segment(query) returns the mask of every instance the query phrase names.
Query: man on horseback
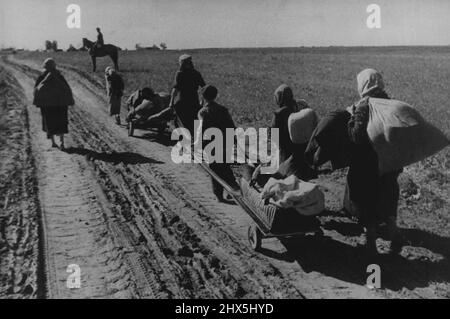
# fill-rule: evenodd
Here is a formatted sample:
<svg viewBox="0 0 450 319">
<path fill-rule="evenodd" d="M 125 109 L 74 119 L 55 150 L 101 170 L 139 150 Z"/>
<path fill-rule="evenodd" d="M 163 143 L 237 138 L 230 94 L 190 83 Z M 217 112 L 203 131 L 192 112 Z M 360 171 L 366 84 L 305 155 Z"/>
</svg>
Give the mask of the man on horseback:
<svg viewBox="0 0 450 319">
<path fill-rule="evenodd" d="M 111 44 L 104 44 L 104 40 L 103 35 L 99 27 L 96 28 L 98 34 L 97 35 L 97 42 L 90 41 L 86 38 L 82 38 L 84 48 L 87 48 L 89 55 L 91 56 L 93 68 L 93 72 L 97 71 L 96 70 L 96 57 L 102 57 L 107 56 L 111 57 L 111 58 L 114 63 L 114 67 L 117 72 L 119 70 L 118 59 L 118 54 L 119 48 Z"/>
<path fill-rule="evenodd" d="M 103 33 L 102 35 L 101 31 L 99 27 L 96 28 L 97 32 L 97 42 L 95 43 L 95 47 L 98 48 L 102 48 L 104 44 Z"/>
</svg>

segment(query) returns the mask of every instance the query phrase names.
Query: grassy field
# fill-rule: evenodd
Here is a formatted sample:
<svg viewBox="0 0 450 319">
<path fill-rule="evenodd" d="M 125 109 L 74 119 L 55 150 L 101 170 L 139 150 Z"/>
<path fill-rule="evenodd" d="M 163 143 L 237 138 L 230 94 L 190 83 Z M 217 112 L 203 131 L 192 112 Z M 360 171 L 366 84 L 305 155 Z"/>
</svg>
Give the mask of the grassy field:
<svg viewBox="0 0 450 319">
<path fill-rule="evenodd" d="M 348 107 L 358 99 L 356 87 L 356 74 L 363 69 L 369 67 L 376 68 L 384 74 L 388 94 L 392 97 L 409 103 L 417 108 L 426 118 L 450 136 L 450 110 L 449 106 L 450 92 L 447 82 L 450 77 L 450 47 L 396 47 L 374 48 L 347 48 L 332 47 L 326 48 L 220 49 L 177 51 L 121 51 L 119 63 L 126 85 L 125 98 L 138 88 L 148 85 L 159 91 L 170 91 L 174 75 L 178 67 L 177 58 L 183 51 L 192 54 L 197 69 L 203 74 L 205 81 L 218 87 L 219 91 L 219 102 L 229 107 L 237 125 L 245 127 L 251 126 L 260 127 L 269 125 L 273 112 L 276 108 L 273 98 L 273 92 L 281 83 L 286 83 L 292 87 L 296 98 L 303 98 L 321 115 L 331 110 Z M 60 52 L 56 53 L 24 52 L 17 55 L 18 58 L 31 59 L 40 63 L 48 56 L 54 57 L 58 63 L 69 65 L 91 74 L 91 62 L 87 52 Z M 447 149 L 436 157 L 429 159 L 421 164 L 436 166 L 445 169 L 450 169 L 449 153 Z M 94 76 L 102 80 L 105 67 L 113 64 L 108 57 L 97 59 L 98 69 Z"/>
<path fill-rule="evenodd" d="M 384 74 L 388 93 L 393 97 L 405 101 L 417 107 L 425 117 L 446 131 L 450 131 L 449 91 L 447 81 L 450 77 L 450 48 L 347 48 L 287 49 L 217 49 L 186 51 L 193 55 L 194 63 L 207 82 L 218 86 L 220 102 L 229 107 L 237 123 L 243 126 L 261 126 L 268 125 L 275 106 L 273 100 L 273 92 L 281 83 L 286 83 L 292 87 L 297 98 L 306 99 L 321 115 L 327 111 L 345 107 L 351 104 L 358 98 L 356 90 L 356 73 L 367 67 L 376 68 Z M 181 51 L 154 52 L 150 51 L 121 51 L 119 64 L 126 83 L 127 95 L 138 88 L 149 84 L 157 90 L 169 91 L 177 65 L 177 59 Z M 32 52 L 19 54 L 19 57 L 41 61 L 48 56 L 54 57 L 58 63 L 66 64 L 90 72 L 92 63 L 86 52 L 64 53 L 43 53 Z M 96 76 L 101 77 L 106 66 L 111 65 L 109 58 L 99 58 Z"/>
</svg>

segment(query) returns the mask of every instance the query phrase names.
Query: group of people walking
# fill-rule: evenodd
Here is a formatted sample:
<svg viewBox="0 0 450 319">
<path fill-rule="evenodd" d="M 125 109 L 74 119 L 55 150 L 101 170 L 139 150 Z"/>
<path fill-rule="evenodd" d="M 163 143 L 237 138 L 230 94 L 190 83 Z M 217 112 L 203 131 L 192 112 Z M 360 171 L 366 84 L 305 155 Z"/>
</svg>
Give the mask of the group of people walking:
<svg viewBox="0 0 450 319">
<path fill-rule="evenodd" d="M 377 168 L 377 154 L 374 150 L 367 135 L 367 128 L 369 117 L 368 98 L 373 97 L 388 99 L 381 74 L 374 69 L 367 69 L 357 75 L 357 85 L 360 98 L 349 110 L 338 110 L 325 115 L 320 121 L 314 115 L 304 127 L 311 131 L 309 140 L 296 143 L 292 140 L 289 124 L 291 114 L 310 108 L 305 100 L 295 100 L 292 89 L 284 84 L 277 88 L 274 94 L 276 108 L 271 127 L 279 129 L 279 169 L 273 176 L 280 178 L 294 174 L 299 178 L 306 181 L 317 177 L 318 167 L 327 161 L 331 161 L 334 168 L 349 167 L 347 178 L 347 202 L 352 207 L 357 209 L 361 221 L 366 228 L 367 246 L 369 250 L 375 250 L 376 228 L 386 222 L 392 239 L 392 251 L 398 251 L 401 246 L 401 239 L 396 228 L 397 205 L 399 194 L 397 178 L 401 171 L 393 171 L 380 176 Z M 201 137 L 206 129 L 214 127 L 222 131 L 224 135 L 227 128 L 236 128 L 227 108 L 217 103 L 218 89 L 212 85 L 207 85 L 200 72 L 195 69 L 191 55 L 183 54 L 179 59 L 179 69 L 176 73 L 168 104 L 163 103 L 163 98 L 149 87 L 142 88 L 134 92 L 127 101 L 128 109 L 127 122 L 137 117 L 148 122 L 166 121 L 175 115 L 197 140 Z M 53 136 L 60 135 L 61 142 L 60 147 L 64 148 L 64 136 L 68 131 L 67 107 L 74 104 L 72 93 L 69 86 L 62 75 L 57 71 L 55 60 L 47 59 L 44 63 L 44 73 L 37 79 L 34 103 L 41 109 L 43 129 L 52 142 L 52 146 L 57 146 Z M 120 124 L 120 106 L 124 89 L 124 82 L 120 75 L 109 66 L 105 71 L 105 77 L 110 116 L 114 116 L 116 123 Z M 210 168 L 233 188 L 239 188 L 229 164 L 224 163 L 210 163 Z M 224 193 L 223 187 L 213 179 L 213 191 L 219 202 L 228 201 Z M 256 167 L 251 178 L 253 184 L 258 182 L 264 184 L 268 177 L 259 175 L 260 169 Z M 194 133 L 194 123 L 197 118 L 202 125 Z"/>
</svg>

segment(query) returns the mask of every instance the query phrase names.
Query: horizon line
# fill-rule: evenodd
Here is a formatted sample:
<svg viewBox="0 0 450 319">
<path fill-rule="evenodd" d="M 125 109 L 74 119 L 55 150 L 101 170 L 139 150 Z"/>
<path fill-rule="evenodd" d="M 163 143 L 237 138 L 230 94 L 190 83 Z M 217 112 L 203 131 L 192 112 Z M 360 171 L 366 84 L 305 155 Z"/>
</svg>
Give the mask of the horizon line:
<svg viewBox="0 0 450 319">
<path fill-rule="evenodd" d="M 307 48 L 311 49 L 336 48 L 408 48 L 412 47 L 429 48 L 437 47 L 441 48 L 450 46 L 450 42 L 449 44 L 429 44 L 407 45 L 331 45 L 309 46 L 305 45 L 299 46 L 276 46 L 234 47 L 209 47 L 187 48 L 166 49 L 154 50 L 155 51 L 182 51 L 205 50 L 224 50 L 231 49 L 229 50 L 244 49 L 292 49 Z M 39 48 L 33 49 L 17 48 L 13 46 L 6 47 L 6 46 L 1 45 L 0 50 L 4 51 L 8 50 L 29 51 L 35 52 L 36 51 L 46 51 L 45 49 Z M 144 48 L 140 49 L 124 47 L 116 46 L 122 50 L 133 51 L 153 51 L 150 49 L 146 49 Z M 64 52 L 68 49 L 60 49 Z M 79 48 L 75 48 L 78 50 L 84 47 Z"/>
</svg>

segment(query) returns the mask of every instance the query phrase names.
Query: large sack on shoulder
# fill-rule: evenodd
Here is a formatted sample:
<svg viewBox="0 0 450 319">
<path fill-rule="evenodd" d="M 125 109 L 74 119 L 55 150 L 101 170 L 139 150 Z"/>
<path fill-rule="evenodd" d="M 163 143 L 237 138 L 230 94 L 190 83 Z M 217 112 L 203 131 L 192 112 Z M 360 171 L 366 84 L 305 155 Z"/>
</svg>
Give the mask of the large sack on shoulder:
<svg viewBox="0 0 450 319">
<path fill-rule="evenodd" d="M 291 114 L 288 119 L 288 128 L 290 137 L 292 142 L 296 144 L 303 144 L 308 142 L 313 132 L 317 125 L 318 121 L 318 117 L 315 111 L 310 108 L 304 108 L 297 112 Z"/>
<path fill-rule="evenodd" d="M 292 175 L 282 180 L 279 180 L 272 178 L 267 182 L 261 194 L 262 199 L 270 199 L 274 205 L 284 208 L 293 208 L 302 215 L 307 216 L 317 215 L 323 211 L 325 207 L 324 204 L 324 195 L 316 184 L 303 181 Z"/>
<path fill-rule="evenodd" d="M 406 166 L 422 160 L 436 153 L 449 145 L 449 141 L 445 135 L 438 129 L 429 123 L 411 106 L 401 101 L 376 98 L 369 98 L 369 107 L 370 117 L 367 129 L 368 135 L 378 156 L 379 168 L 380 174 L 398 170 Z"/>
<path fill-rule="evenodd" d="M 35 89 L 34 94 L 33 104 L 37 106 L 66 106 L 74 104 L 73 96 L 70 88 L 60 74 L 56 74 L 48 73 L 42 81 L 38 85 Z"/>
</svg>

